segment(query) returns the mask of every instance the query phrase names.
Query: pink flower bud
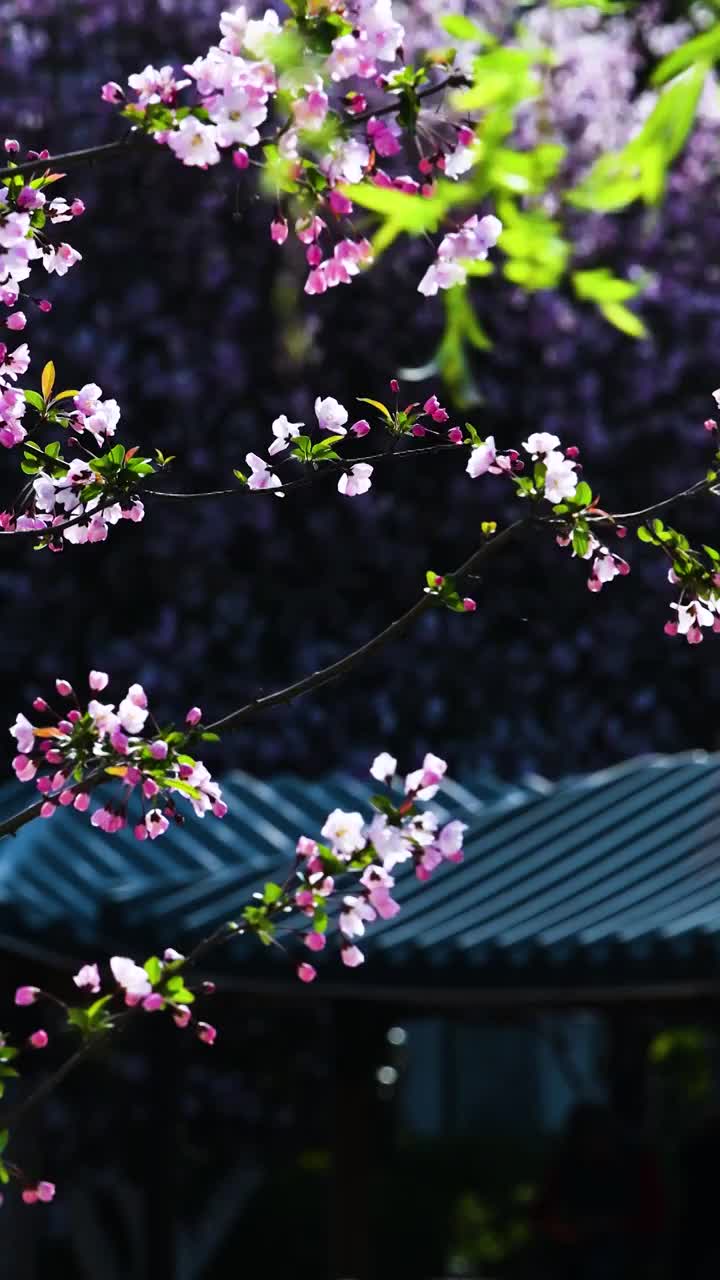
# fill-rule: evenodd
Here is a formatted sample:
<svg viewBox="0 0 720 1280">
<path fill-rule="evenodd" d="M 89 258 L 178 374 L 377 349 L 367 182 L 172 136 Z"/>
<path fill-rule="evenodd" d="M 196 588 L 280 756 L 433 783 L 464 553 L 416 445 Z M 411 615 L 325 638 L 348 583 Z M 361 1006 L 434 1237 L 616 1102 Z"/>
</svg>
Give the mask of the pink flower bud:
<svg viewBox="0 0 720 1280">
<path fill-rule="evenodd" d="M 67 806 L 72 804 L 75 797 L 73 789 L 64 789 L 60 794 L 58 798 L 59 804 L 63 806 Z"/>
<path fill-rule="evenodd" d="M 119 104 L 125 97 L 122 87 L 116 82 L 111 81 L 103 84 L 101 90 L 101 100 L 114 105 Z"/>
<path fill-rule="evenodd" d="M 36 1191 L 37 1197 L 41 1202 L 48 1203 L 52 1201 L 55 1195 L 55 1184 L 48 1181 L 40 1181 L 37 1185 Z"/>
<path fill-rule="evenodd" d="M 91 670 L 88 677 L 89 687 L 94 691 L 101 691 L 105 689 L 109 682 L 109 678 L 108 674 L 102 671 L 95 670 Z"/>
<path fill-rule="evenodd" d="M 37 780 L 36 785 L 37 789 L 41 794 L 46 795 L 51 791 L 52 787 L 51 779 L 47 776 L 42 776 Z"/>
<path fill-rule="evenodd" d="M 225 817 L 228 811 L 228 806 L 223 800 L 213 802 L 212 809 L 213 814 L 216 818 L 221 819 Z"/>
<path fill-rule="evenodd" d="M 250 159 L 247 151 L 243 148 L 238 148 L 233 152 L 232 161 L 234 167 L 241 171 L 246 170 L 250 164 Z"/>
<path fill-rule="evenodd" d="M 215 994 L 216 990 L 216 983 L 207 980 L 202 982 L 202 992 L 206 995 L 211 995 Z"/>
<path fill-rule="evenodd" d="M 341 947 L 341 957 L 343 964 L 349 967 L 356 967 L 363 963 L 365 958 L 361 950 L 355 945 L 346 946 Z"/>
<path fill-rule="evenodd" d="M 353 114 L 362 114 L 367 108 L 367 100 L 363 94 L 352 92 L 347 94 L 344 103 L 346 111 Z"/>
<path fill-rule="evenodd" d="M 390 391 L 396 394 L 399 393 L 399 383 L 397 379 L 394 378 L 390 380 Z"/>
<path fill-rule="evenodd" d="M 475 600 L 471 598 L 467 597 L 462 599 L 463 609 L 467 612 L 474 612 L 477 608 L 477 604 Z"/>
<path fill-rule="evenodd" d="M 51 819 L 56 810 L 55 804 L 50 801 L 45 801 L 41 807 L 39 816 L 44 819 Z"/>
<path fill-rule="evenodd" d="M 6 318 L 6 327 L 12 331 L 17 332 L 23 330 L 26 326 L 27 321 L 25 314 L 21 311 L 17 311 Z"/>
<path fill-rule="evenodd" d="M 313 952 L 318 952 L 324 949 L 326 945 L 326 936 L 322 933 L 312 931 L 304 936 L 305 945 Z"/>
<path fill-rule="evenodd" d="M 313 965 L 306 962 L 298 964 L 297 971 L 297 975 L 300 980 L 305 983 L 309 983 L 315 980 L 317 976 L 317 972 Z"/>
<path fill-rule="evenodd" d="M 719 428 L 716 420 L 712 419 L 706 419 L 703 424 L 705 430 L 710 432 L 715 431 Z"/>
<path fill-rule="evenodd" d="M 587 586 L 591 592 L 596 593 L 602 589 L 602 581 L 593 575 L 588 579 Z"/>
<path fill-rule="evenodd" d="M 132 787 L 141 782 L 143 776 L 141 771 L 135 766 L 128 766 L 125 774 L 124 783 L 129 786 Z"/>
<path fill-rule="evenodd" d="M 300 836 L 296 845 L 296 853 L 301 857 L 311 857 L 315 855 L 317 851 L 317 843 L 313 840 L 305 836 Z"/>
<path fill-rule="evenodd" d="M 577 446 L 570 446 L 565 449 L 565 453 L 568 458 L 573 459 L 578 458 L 580 451 Z"/>
<path fill-rule="evenodd" d="M 155 780 L 148 778 L 143 784 L 142 790 L 145 798 L 149 799 L 155 796 L 159 791 L 159 787 Z"/>
<path fill-rule="evenodd" d="M 74 217 L 81 216 L 85 211 L 86 206 L 82 200 L 76 197 L 73 200 L 70 206 L 70 212 Z"/>
<path fill-rule="evenodd" d="M 161 1010 L 164 1006 L 164 1001 L 162 996 L 157 992 L 153 992 L 144 999 L 142 1003 L 143 1009 L 147 1012 L 153 1012 Z"/>
<path fill-rule="evenodd" d="M 48 710 L 48 705 L 42 697 L 38 697 L 33 700 L 32 705 L 34 709 L 39 712 L 44 712 Z"/>
<path fill-rule="evenodd" d="M 37 1203 L 38 1199 L 37 1191 L 32 1188 L 27 1188 L 22 1191 L 22 1199 L 25 1204 L 29 1205 Z"/>
<path fill-rule="evenodd" d="M 338 191 L 334 189 L 330 194 L 328 201 L 329 206 L 333 212 L 338 216 L 345 216 L 351 214 L 353 210 L 353 205 L 350 199 Z"/>
<path fill-rule="evenodd" d="M 427 176 L 431 174 L 433 166 L 432 160 L 427 157 L 422 157 L 418 164 L 418 168 L 421 174 Z"/>
<path fill-rule="evenodd" d="M 673 621 L 669 621 L 664 624 L 664 633 L 669 636 L 673 637 L 677 635 L 678 631 L 678 624 Z"/>
<path fill-rule="evenodd" d="M 53 305 L 51 301 L 47 299 L 40 299 L 37 304 L 40 311 L 44 313 L 48 313 L 52 311 L 52 307 Z"/>
<path fill-rule="evenodd" d="M 46 1031 L 40 1028 L 29 1037 L 29 1043 L 32 1048 L 39 1050 L 43 1049 L 47 1046 L 49 1039 Z"/>
<path fill-rule="evenodd" d="M 201 720 L 202 716 L 202 712 L 200 708 L 194 705 L 188 712 L 185 719 L 187 724 L 191 726 L 197 725 Z"/>
<path fill-rule="evenodd" d="M 52 746 L 46 753 L 46 758 L 47 762 L 56 765 L 63 763 L 63 757 L 62 752 Z"/>
<path fill-rule="evenodd" d="M 448 437 L 451 442 L 455 444 L 462 444 L 463 438 L 462 430 L 458 427 L 453 427 L 448 432 Z"/>
<path fill-rule="evenodd" d="M 192 775 L 193 771 L 192 767 L 184 763 L 180 765 L 178 772 L 179 776 L 182 780 L 187 781 Z"/>
<path fill-rule="evenodd" d="M 427 433 L 427 429 L 423 425 L 418 423 L 413 426 L 411 432 L 414 437 L 424 437 Z"/>
<path fill-rule="evenodd" d="M 173 1020 L 178 1027 L 182 1029 L 188 1026 L 191 1020 L 191 1013 L 189 1008 L 184 1005 L 177 1005 L 173 1014 Z"/>
<path fill-rule="evenodd" d="M 135 838 L 140 841 L 145 841 L 148 837 L 148 833 L 144 823 L 135 825 L 133 833 Z"/>
<path fill-rule="evenodd" d="M 319 266 L 323 259 L 323 252 L 321 248 L 317 243 L 312 243 L 306 251 L 306 260 L 313 269 Z"/>
<path fill-rule="evenodd" d="M 72 734 L 72 723 L 68 720 L 64 720 L 59 721 L 57 726 L 62 733 L 68 735 Z"/>
<path fill-rule="evenodd" d="M 284 244 L 287 239 L 288 233 L 288 224 L 286 219 L 282 218 L 273 220 L 271 224 L 271 239 L 276 243 L 280 245 Z"/>
<path fill-rule="evenodd" d="M 215 1042 L 217 1034 L 216 1028 L 210 1024 L 203 1022 L 198 1022 L 197 1027 L 198 1038 L 204 1043 L 211 1045 Z"/>
<path fill-rule="evenodd" d="M 457 140 L 459 145 L 463 147 L 467 147 L 474 141 L 475 135 L 473 130 L 468 126 L 461 126 L 458 130 Z"/>
<path fill-rule="evenodd" d="M 4 141 L 4 149 L 9 154 L 13 154 L 19 152 L 19 143 L 16 139 L 6 138 Z"/>
<path fill-rule="evenodd" d="M 39 988 L 32 986 L 22 986 L 16 989 L 14 1000 L 16 1006 L 24 1007 L 34 1004 L 37 998 L 41 993 Z"/>
<path fill-rule="evenodd" d="M 169 749 L 167 743 L 162 740 L 157 740 L 150 744 L 150 753 L 154 759 L 161 760 L 167 758 Z"/>
<path fill-rule="evenodd" d="M 370 425 L 368 421 L 364 419 L 360 419 L 350 427 L 350 431 L 356 435 L 356 437 L 360 438 L 366 435 L 370 432 Z"/>
<path fill-rule="evenodd" d="M 63 679 L 56 679 L 55 683 L 57 692 L 60 696 L 67 697 L 72 695 L 73 691 L 71 684 L 67 681 Z"/>
<path fill-rule="evenodd" d="M 90 797 L 88 792 L 79 792 L 74 799 L 73 806 L 78 812 L 86 812 L 90 803 Z"/>
<path fill-rule="evenodd" d="M 626 537 L 627 533 L 627 527 L 620 525 L 618 525 L 615 531 L 617 536 L 622 539 Z"/>
</svg>

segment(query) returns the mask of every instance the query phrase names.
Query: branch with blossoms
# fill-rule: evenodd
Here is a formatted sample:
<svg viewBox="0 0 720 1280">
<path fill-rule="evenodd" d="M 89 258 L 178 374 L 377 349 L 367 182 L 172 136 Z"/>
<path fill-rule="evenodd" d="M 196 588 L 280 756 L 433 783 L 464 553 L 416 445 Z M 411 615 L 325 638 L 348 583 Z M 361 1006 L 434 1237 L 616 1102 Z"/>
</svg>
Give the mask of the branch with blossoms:
<svg viewBox="0 0 720 1280">
<path fill-rule="evenodd" d="M 81 1043 L 54 1073 L 0 1119 L 0 1183 L 18 1182 L 24 1204 L 49 1203 L 55 1196 L 55 1183 L 32 1177 L 4 1155 L 12 1131 L 106 1039 L 124 1028 L 132 1016 L 165 1013 L 180 1030 L 190 1029 L 204 1045 L 213 1046 L 218 1035 L 214 1024 L 198 1018 L 193 1008 L 198 1000 L 213 995 L 216 986 L 208 980 L 193 982 L 191 971 L 215 949 L 239 937 L 252 937 L 264 946 L 301 947 L 315 960 L 335 939 L 342 964 L 355 969 L 366 959 L 360 945 L 369 926 L 378 920 L 391 920 L 401 909 L 393 893 L 399 868 L 411 869 L 422 883 L 444 862 L 461 863 L 465 824 L 455 819 L 442 825 L 427 806 L 435 797 L 447 771 L 446 761 L 430 753 L 398 786 L 397 761 L 385 751 L 374 760 L 369 773 L 382 790 L 371 797 L 372 817 L 367 821 L 361 812 L 331 811 L 316 840 L 304 835 L 298 839 L 293 867 L 283 883 L 268 881 L 246 906 L 237 921 L 223 922 L 186 956 L 170 947 L 138 964 L 131 957 L 112 955 L 105 975 L 96 962 L 84 963 L 73 978 L 74 985 L 88 1000 L 79 1006 L 29 983 L 17 988 L 14 1004 L 25 1009 L 47 1004 L 50 1016 L 81 1037 Z M 21 1074 L 17 1067 L 50 1044 L 51 1035 L 44 1025 L 29 1032 L 21 1044 L 12 1044 L 7 1036 L 0 1035 L 0 1093 Z M 118 709 L 123 724 L 136 723 L 145 708 L 135 689 Z M 316 966 L 309 958 L 296 961 L 297 978 L 306 985 L 318 977 Z M 146 836 L 158 836 L 157 820 L 146 815 Z M 105 686 L 100 672 L 91 672 L 90 687 Z M 71 696 L 63 687 L 60 696 Z"/>
</svg>

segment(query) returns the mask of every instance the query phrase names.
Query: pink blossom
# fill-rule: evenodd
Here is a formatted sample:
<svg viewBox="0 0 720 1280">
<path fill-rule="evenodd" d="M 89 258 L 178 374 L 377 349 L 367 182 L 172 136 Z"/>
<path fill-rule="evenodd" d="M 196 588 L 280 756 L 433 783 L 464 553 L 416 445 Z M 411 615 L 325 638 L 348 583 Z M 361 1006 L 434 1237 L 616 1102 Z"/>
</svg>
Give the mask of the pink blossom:
<svg viewBox="0 0 720 1280">
<path fill-rule="evenodd" d="M 173 1020 L 180 1029 L 183 1029 L 189 1025 L 192 1016 L 189 1007 L 185 1005 L 176 1005 L 173 1014 Z"/>
<path fill-rule="evenodd" d="M 245 460 L 251 470 L 251 474 L 247 481 L 248 488 L 253 490 L 281 488 L 281 481 L 279 477 L 271 472 L 264 460 L 254 453 L 248 453 Z"/>
<path fill-rule="evenodd" d="M 168 745 L 163 739 L 159 739 L 150 744 L 150 753 L 154 759 L 161 760 L 166 759 L 169 751 Z"/>
<path fill-rule="evenodd" d="M 338 491 L 345 496 L 355 496 L 363 494 L 370 489 L 372 482 L 370 478 L 373 472 L 372 465 L 365 463 L 357 463 L 352 466 L 349 473 L 343 473 L 338 480 Z"/>
<path fill-rule="evenodd" d="M 474 599 L 469 597 L 466 597 L 462 599 L 463 609 L 467 612 L 472 612 L 476 611 L 477 607 L 477 603 Z"/>
<path fill-rule="evenodd" d="M 16 740 L 18 751 L 25 756 L 31 756 L 35 745 L 34 728 L 32 725 L 22 713 L 18 713 L 15 724 L 10 729 L 10 733 Z"/>
<path fill-rule="evenodd" d="M 473 478 L 477 478 L 489 471 L 496 461 L 496 450 L 494 436 L 489 436 L 485 442 L 472 449 L 466 468 L 467 474 Z"/>
<path fill-rule="evenodd" d="M 249 167 L 250 159 L 247 151 L 244 148 L 240 147 L 233 151 L 232 160 L 234 167 L 241 171 L 245 170 Z"/>
<path fill-rule="evenodd" d="M 110 81 L 103 84 L 101 91 L 101 99 L 106 102 L 115 105 L 119 104 L 124 98 L 124 92 L 121 86 L 116 82 Z"/>
<path fill-rule="evenodd" d="M 347 216 L 353 212 L 353 203 L 345 194 L 337 190 L 332 190 L 329 195 L 328 200 L 329 207 L 336 216 L 340 217 Z"/>
<path fill-rule="evenodd" d="M 360 419 L 350 427 L 350 431 L 356 435 L 356 437 L 360 438 L 366 435 L 370 432 L 370 425 L 368 421 L 364 419 Z"/>
<path fill-rule="evenodd" d="M 113 956 L 110 960 L 110 967 L 116 982 L 126 992 L 126 1003 L 135 1004 L 152 993 L 152 987 L 145 969 L 139 966 L 129 957 Z"/>
<path fill-rule="evenodd" d="M 99 993 L 101 985 L 99 969 L 97 964 L 84 964 L 73 977 L 73 983 L 80 989 L 86 989 L 95 994 Z"/>
<path fill-rule="evenodd" d="M 322 951 L 326 945 L 326 938 L 325 934 L 315 931 L 311 931 L 304 936 L 304 940 L 305 944 L 311 951 L 316 952 Z"/>
<path fill-rule="evenodd" d="M 217 144 L 217 126 L 212 124 L 203 124 L 192 115 L 182 120 L 177 130 L 170 133 L 168 137 L 168 145 L 173 152 L 185 165 L 205 168 L 219 162 L 220 154 Z"/>
<path fill-rule="evenodd" d="M 328 285 L 325 273 L 321 265 L 309 272 L 304 287 L 304 292 L 310 295 L 322 294 L 327 291 Z"/>
<path fill-rule="evenodd" d="M 14 1000 L 15 1006 L 28 1006 L 34 1004 L 41 992 L 39 988 L 32 986 L 22 986 L 16 989 Z"/>
<path fill-rule="evenodd" d="M 13 331 L 19 331 L 25 328 L 27 322 L 25 314 L 21 311 L 18 311 L 8 316 L 5 323 L 7 328 Z"/>
<path fill-rule="evenodd" d="M 54 273 L 60 276 L 64 276 L 70 268 L 82 259 L 80 253 L 67 243 L 63 242 L 56 248 L 50 246 L 43 251 L 43 257 L 45 268 L 49 273 Z"/>
<path fill-rule="evenodd" d="M 37 765 L 25 755 L 20 754 L 14 757 L 12 763 L 13 768 L 19 781 L 24 782 L 32 780 L 37 770 Z"/>
<path fill-rule="evenodd" d="M 169 826 L 169 822 L 159 809 L 156 808 L 149 811 L 145 817 L 145 826 L 150 839 L 155 839 L 165 833 Z"/>
<path fill-rule="evenodd" d="M 364 963 L 365 956 L 360 949 L 355 945 L 350 945 L 341 947 L 341 955 L 342 963 L 348 967 L 356 967 Z"/>
<path fill-rule="evenodd" d="M 397 760 L 386 752 L 381 752 L 373 761 L 369 771 L 371 776 L 379 782 L 389 782 L 395 774 L 397 770 Z"/>
<path fill-rule="evenodd" d="M 297 968 L 297 975 L 300 980 L 305 983 L 309 983 L 315 980 L 317 976 L 317 972 L 313 965 L 306 962 L 301 962 Z"/>
<path fill-rule="evenodd" d="M 372 922 L 376 917 L 376 912 L 365 898 L 351 895 L 346 895 L 343 900 L 343 909 L 340 915 L 340 927 L 345 937 L 362 936 L 365 932 L 365 922 Z"/>
<path fill-rule="evenodd" d="M 109 677 L 107 673 L 93 670 L 89 674 L 89 687 L 94 691 L 101 691 L 105 689 L 109 682 Z"/>
<path fill-rule="evenodd" d="M 424 759 L 422 768 L 407 775 L 405 785 L 406 794 L 414 794 L 422 801 L 431 800 L 437 792 L 439 783 L 445 774 L 448 766 L 445 761 L 431 753 L 427 753 Z"/>
<path fill-rule="evenodd" d="M 280 245 L 284 244 L 287 239 L 288 233 L 288 224 L 285 218 L 275 219 L 271 224 L 271 239 L 276 243 Z"/>
<path fill-rule="evenodd" d="M 49 1041 L 48 1033 L 43 1029 L 39 1029 L 29 1036 L 29 1044 L 34 1049 L 40 1050 L 46 1048 Z"/>
<path fill-rule="evenodd" d="M 73 807 L 80 812 L 86 812 L 90 803 L 90 798 L 89 793 L 80 791 L 76 796 L 73 803 Z"/>
<path fill-rule="evenodd" d="M 349 855 L 362 849 L 365 845 L 365 838 L 363 834 L 364 821 L 362 814 L 355 812 L 346 812 L 336 809 L 331 812 L 321 830 L 321 834 L 331 842 L 334 851 L 342 855 Z"/>
<path fill-rule="evenodd" d="M 301 835 L 298 840 L 296 846 L 296 853 L 301 857 L 313 857 L 317 852 L 317 843 L 313 840 Z"/>
<path fill-rule="evenodd" d="M 346 431 L 344 425 L 347 421 L 349 416 L 345 407 L 332 397 L 323 397 L 317 396 L 315 403 L 315 412 L 320 429 L 328 431 L 334 434 L 345 435 Z"/>
<path fill-rule="evenodd" d="M 18 152 L 20 148 L 20 144 L 17 140 L 9 138 L 4 139 L 4 149 L 9 154 L 13 154 Z"/>
<path fill-rule="evenodd" d="M 55 1183 L 44 1180 L 37 1183 L 36 1192 L 38 1200 L 44 1203 L 48 1203 L 53 1200 L 55 1193 Z"/>
<path fill-rule="evenodd" d="M 185 719 L 187 724 L 194 727 L 196 725 L 202 720 L 202 709 L 194 705 L 187 713 Z"/>
<path fill-rule="evenodd" d="M 302 422 L 290 422 L 284 413 L 273 421 L 271 429 L 275 437 L 267 452 L 272 456 L 286 449 L 290 441 L 298 436 L 301 428 L 306 424 Z"/>
<path fill-rule="evenodd" d="M 39 816 L 43 819 L 49 819 L 53 817 L 56 811 L 56 805 L 47 799 L 42 805 L 40 809 Z"/>
<path fill-rule="evenodd" d="M 204 1043 L 209 1045 L 213 1045 L 217 1036 L 217 1032 L 215 1027 L 205 1022 L 198 1022 L 197 1027 L 198 1038 Z"/>
<path fill-rule="evenodd" d="M 367 135 L 375 151 L 382 157 L 390 157 L 398 154 L 401 149 L 399 140 L 401 133 L 399 126 L 392 120 L 387 120 L 371 117 L 367 123 Z"/>
</svg>

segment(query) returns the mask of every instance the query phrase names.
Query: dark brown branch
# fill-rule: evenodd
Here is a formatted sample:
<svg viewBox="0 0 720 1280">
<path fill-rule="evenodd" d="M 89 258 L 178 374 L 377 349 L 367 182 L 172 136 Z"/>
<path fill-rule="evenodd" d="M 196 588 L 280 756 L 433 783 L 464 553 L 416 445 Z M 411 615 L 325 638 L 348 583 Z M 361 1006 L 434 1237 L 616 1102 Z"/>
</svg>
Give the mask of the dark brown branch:
<svg viewBox="0 0 720 1280">
<path fill-rule="evenodd" d="M 119 154 L 135 147 L 146 141 L 146 135 L 133 131 L 127 136 L 109 143 L 101 144 L 78 150 L 59 154 L 43 159 L 35 159 L 9 165 L 0 170 L 0 179 L 46 170 L 54 171 L 59 165 L 65 169 L 93 162 L 98 159 Z"/>
<path fill-rule="evenodd" d="M 206 727 L 212 731 L 220 731 L 234 728 L 254 715 L 278 705 L 287 703 L 306 693 L 319 688 L 347 673 L 386 644 L 400 636 L 413 621 L 437 602 L 431 593 L 424 593 L 413 606 L 388 626 L 365 643 L 340 659 L 288 686 L 256 699 Z M 528 518 L 515 521 L 494 538 L 485 541 L 450 575 L 460 579 L 479 566 L 482 561 L 497 551 L 531 523 Z"/>
</svg>

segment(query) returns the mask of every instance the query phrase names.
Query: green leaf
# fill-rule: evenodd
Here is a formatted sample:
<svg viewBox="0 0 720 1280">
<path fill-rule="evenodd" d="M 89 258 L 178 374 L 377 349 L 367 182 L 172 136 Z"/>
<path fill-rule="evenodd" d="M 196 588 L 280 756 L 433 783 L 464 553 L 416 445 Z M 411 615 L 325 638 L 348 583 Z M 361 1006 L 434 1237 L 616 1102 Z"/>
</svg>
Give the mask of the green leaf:
<svg viewBox="0 0 720 1280">
<path fill-rule="evenodd" d="M 200 740 L 206 742 L 220 742 L 220 735 L 214 732 L 210 731 L 204 731 L 200 736 Z"/>
<path fill-rule="evenodd" d="M 454 39 L 460 41 L 473 41 L 477 43 L 487 44 L 494 43 L 493 39 L 488 32 L 466 16 L 461 14 L 452 14 L 440 19 L 440 26 Z"/>
<path fill-rule="evenodd" d="M 720 561 L 720 553 L 714 548 L 703 543 L 703 549 L 709 558 L 715 562 Z"/>
<path fill-rule="evenodd" d="M 0 1154 L 2 1154 L 6 1148 L 9 1140 L 9 1129 L 5 1129 L 0 1132 Z"/>
<path fill-rule="evenodd" d="M 41 376 L 41 386 L 42 392 L 45 402 L 49 400 L 51 396 L 55 381 L 56 373 L 55 367 L 53 361 L 48 361 L 43 368 Z"/>
<path fill-rule="evenodd" d="M 121 465 L 125 462 L 125 450 L 124 446 L 120 444 L 116 444 L 105 456 L 112 464 Z"/>
<path fill-rule="evenodd" d="M 201 793 L 197 788 L 186 781 L 175 777 L 166 779 L 166 785 L 170 788 L 188 796 L 194 799 L 199 799 Z"/>
<path fill-rule="evenodd" d="M 162 962 L 158 956 L 153 955 L 146 960 L 143 967 L 148 976 L 149 980 L 153 986 L 157 985 L 161 980 L 163 972 Z"/>
<path fill-rule="evenodd" d="M 583 507 L 589 505 L 592 499 L 592 492 L 591 488 L 587 482 L 581 481 L 578 485 L 575 494 L 575 503 Z"/>
<path fill-rule="evenodd" d="M 660 61 L 653 71 L 649 82 L 655 86 L 661 85 L 699 61 L 711 63 L 720 58 L 720 22 L 706 31 L 687 41 Z"/>
<path fill-rule="evenodd" d="M 45 404 L 42 397 L 38 392 L 31 390 L 25 390 L 24 395 L 26 402 L 41 413 L 44 412 Z"/>
<path fill-rule="evenodd" d="M 617 277 L 607 268 L 573 272 L 570 279 L 578 299 L 605 304 L 622 303 L 636 296 L 640 291 L 640 285 Z"/>
<path fill-rule="evenodd" d="M 263 901 L 269 905 L 273 904 L 279 900 L 282 896 L 282 887 L 276 883 L 272 882 L 267 882 L 264 887 L 263 896 Z"/>
<path fill-rule="evenodd" d="M 648 331 L 642 320 L 633 312 L 623 305 L 618 303 L 612 303 L 600 306 L 600 311 L 609 323 L 631 337 L 642 339 L 648 337 Z"/>
<path fill-rule="evenodd" d="M 368 404 L 378 410 L 388 421 L 392 422 L 392 415 L 386 406 L 382 403 L 373 399 L 362 397 L 357 397 L 358 402 Z"/>
<path fill-rule="evenodd" d="M 389 797 L 378 793 L 370 798 L 370 802 L 375 809 L 384 814 L 389 818 L 393 819 L 397 819 L 397 808 Z"/>
<path fill-rule="evenodd" d="M 0 1161 L 0 1183 L 7 1185 L 10 1181 L 10 1176 L 4 1163 L 5 1162 Z"/>
<path fill-rule="evenodd" d="M 637 528 L 637 536 L 640 541 L 654 545 L 657 545 L 657 540 L 646 526 L 642 525 Z"/>
</svg>

